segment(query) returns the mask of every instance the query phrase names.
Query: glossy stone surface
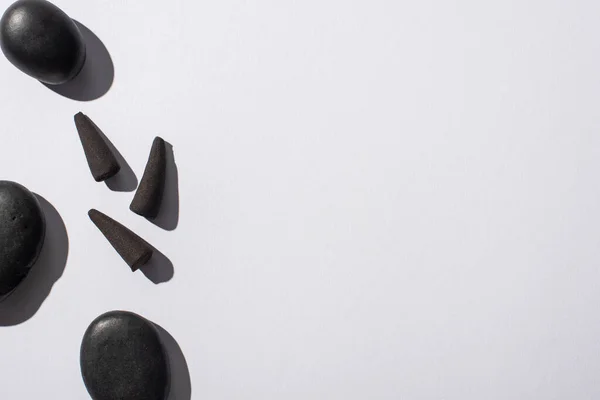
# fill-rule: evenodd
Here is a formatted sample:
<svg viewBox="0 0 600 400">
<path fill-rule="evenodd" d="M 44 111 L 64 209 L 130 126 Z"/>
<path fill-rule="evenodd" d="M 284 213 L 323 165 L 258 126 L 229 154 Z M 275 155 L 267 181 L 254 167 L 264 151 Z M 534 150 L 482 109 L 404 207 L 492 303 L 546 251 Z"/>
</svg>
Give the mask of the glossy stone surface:
<svg viewBox="0 0 600 400">
<path fill-rule="evenodd" d="M 17 183 L 9 181 L 0 181 L 0 297 L 6 295 L 16 288 L 19 284 L 28 274 L 38 257 L 42 248 L 45 236 L 45 220 L 43 212 L 37 199 L 27 188 Z"/>
<path fill-rule="evenodd" d="M 156 328 L 153 324 L 142 317 L 133 313 L 124 311 L 111 311 L 100 316 L 93 321 L 85 333 L 82 341 L 80 355 L 81 371 L 85 385 L 93 400 L 163 400 L 167 398 L 170 384 L 170 379 L 168 358 Z"/>
<path fill-rule="evenodd" d="M 43 82 L 53 85 L 61 84 L 71 80 L 79 73 L 84 64 L 86 56 L 85 44 L 80 31 L 70 17 L 53 4 L 44 0 L 19 0 L 11 5 L 5 12 L 0 21 L 0 46 L 8 60 L 23 72 Z"/>
</svg>

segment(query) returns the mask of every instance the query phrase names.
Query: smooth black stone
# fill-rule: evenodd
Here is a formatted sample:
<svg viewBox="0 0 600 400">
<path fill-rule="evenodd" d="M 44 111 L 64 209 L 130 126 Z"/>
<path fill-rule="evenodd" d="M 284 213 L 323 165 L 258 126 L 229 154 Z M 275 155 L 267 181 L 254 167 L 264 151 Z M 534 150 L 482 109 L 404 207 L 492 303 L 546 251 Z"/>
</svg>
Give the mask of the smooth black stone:
<svg viewBox="0 0 600 400">
<path fill-rule="evenodd" d="M 119 311 L 111 311 L 100 316 L 93 321 L 85 333 L 81 344 L 80 361 L 82 376 L 86 387 L 93 400 L 163 400 L 167 398 L 170 384 L 170 375 L 168 357 L 156 327 L 144 318 L 131 312 Z"/>
<path fill-rule="evenodd" d="M 166 177 L 166 144 L 162 138 L 156 137 L 153 142 L 147 164 L 139 186 L 130 205 L 130 210 L 139 215 L 149 218 L 156 218 L 159 212 L 163 197 Z"/>
<path fill-rule="evenodd" d="M 80 112 L 74 116 L 74 120 L 86 158 L 90 170 L 95 181 L 100 182 L 116 175 L 120 170 L 120 166 L 113 153 L 96 126 L 89 117 Z"/>
<path fill-rule="evenodd" d="M 43 245 L 46 227 L 44 215 L 37 198 L 25 187 L 17 183 L 9 181 L 0 181 L 0 296 L 6 295 L 15 289 L 28 274 L 38 257 Z"/>
<path fill-rule="evenodd" d="M 47 84 L 56 85 L 70 81 L 80 72 L 84 64 L 86 56 L 86 49 L 82 35 L 72 19 L 55 5 L 44 0 L 19 0 L 11 5 L 5 12 L 0 22 L 0 46 L 8 60 L 23 72 Z"/>
<path fill-rule="evenodd" d="M 130 267 L 132 271 L 135 271 L 148 262 L 153 254 L 153 248 L 144 240 L 132 231 L 100 211 L 92 209 L 87 213 L 92 221 L 102 233 L 117 252 Z"/>
</svg>

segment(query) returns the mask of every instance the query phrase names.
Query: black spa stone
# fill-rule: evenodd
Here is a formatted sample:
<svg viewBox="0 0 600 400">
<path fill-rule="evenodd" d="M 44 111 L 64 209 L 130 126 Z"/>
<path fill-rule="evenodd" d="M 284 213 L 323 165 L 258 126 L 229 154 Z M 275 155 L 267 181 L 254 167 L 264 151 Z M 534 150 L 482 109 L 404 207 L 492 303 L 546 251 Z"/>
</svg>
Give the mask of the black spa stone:
<svg viewBox="0 0 600 400">
<path fill-rule="evenodd" d="M 5 12 L 0 22 L 0 46 L 7 59 L 21 71 L 47 84 L 56 85 L 70 81 L 79 73 L 83 66 L 86 56 L 85 44 L 79 29 L 70 17 L 53 4 L 44 0 L 19 0 L 11 5 Z"/>
<path fill-rule="evenodd" d="M 45 220 L 43 212 L 37 199 L 28 189 L 17 183 L 9 181 L 0 181 L 0 297 L 5 296 L 15 289 L 28 274 L 38 257 L 42 248 L 45 236 Z"/>
<path fill-rule="evenodd" d="M 165 400 L 169 394 L 170 378 L 168 357 L 162 343 L 157 329 L 153 324 L 142 317 L 133 313 L 124 311 L 111 311 L 100 316 L 93 321 L 84 334 L 80 351 L 80 363 L 83 380 L 92 400 Z"/>
</svg>

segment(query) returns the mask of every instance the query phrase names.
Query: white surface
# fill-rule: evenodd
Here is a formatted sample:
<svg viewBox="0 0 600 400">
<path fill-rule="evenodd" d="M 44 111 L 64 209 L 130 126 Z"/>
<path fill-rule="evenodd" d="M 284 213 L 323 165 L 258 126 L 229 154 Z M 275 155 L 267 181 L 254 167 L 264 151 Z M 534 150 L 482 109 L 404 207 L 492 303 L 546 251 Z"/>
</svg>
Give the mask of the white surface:
<svg viewBox="0 0 600 400">
<path fill-rule="evenodd" d="M 62 0 L 55 3 L 95 32 L 111 52 L 116 71 L 112 89 L 96 102 L 80 103 L 59 96 L 0 60 L 2 119 L 1 178 L 19 181 L 51 201 L 62 215 L 69 233 L 70 247 L 67 269 L 35 316 L 19 326 L 0 328 L 2 397 L 9 399 L 88 399 L 79 371 L 79 344 L 85 328 L 99 314 L 116 308 L 134 311 L 165 327 L 179 343 L 189 363 L 193 399 L 593 399 L 600 397 L 600 286 L 600 118 L 599 1 L 433 1 L 254 1 Z M 71 118 L 80 109 L 97 122 L 141 178 L 152 138 L 159 134 L 173 144 L 179 173 L 180 221 L 176 231 L 165 232 L 128 211 L 132 193 L 115 193 L 92 180 Z M 141 273 L 132 274 L 85 215 L 92 206 L 106 212 L 149 240 L 172 260 L 176 271 L 172 281 L 155 286 Z"/>
</svg>

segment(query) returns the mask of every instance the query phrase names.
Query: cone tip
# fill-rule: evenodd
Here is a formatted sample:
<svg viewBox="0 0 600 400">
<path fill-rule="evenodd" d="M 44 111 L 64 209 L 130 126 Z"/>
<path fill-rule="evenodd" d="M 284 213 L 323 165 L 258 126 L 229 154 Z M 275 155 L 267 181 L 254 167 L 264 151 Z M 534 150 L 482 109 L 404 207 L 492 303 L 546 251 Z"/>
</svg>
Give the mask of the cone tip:
<svg viewBox="0 0 600 400">
<path fill-rule="evenodd" d="M 88 211 L 88 215 L 92 221 L 98 216 L 102 213 L 97 210 L 92 208 Z"/>
</svg>

